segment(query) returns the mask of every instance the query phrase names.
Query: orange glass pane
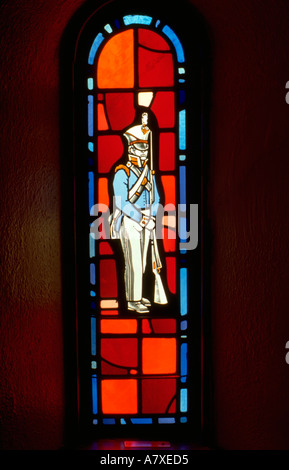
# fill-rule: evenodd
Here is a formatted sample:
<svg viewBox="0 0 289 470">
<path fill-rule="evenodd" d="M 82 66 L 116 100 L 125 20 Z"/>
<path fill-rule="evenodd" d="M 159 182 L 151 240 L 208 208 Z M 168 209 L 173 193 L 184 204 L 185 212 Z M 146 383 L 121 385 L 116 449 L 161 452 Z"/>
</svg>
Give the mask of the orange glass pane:
<svg viewBox="0 0 289 470">
<path fill-rule="evenodd" d="M 171 175 L 162 175 L 161 177 L 161 181 L 163 186 L 165 197 L 165 206 L 168 204 L 173 204 L 175 207 L 176 201 L 176 195 L 175 180 L 175 176 Z"/>
<path fill-rule="evenodd" d="M 169 215 L 164 215 L 162 221 L 164 227 L 168 227 L 172 229 L 175 229 L 176 227 L 176 215 L 172 213 L 167 214 Z M 176 238 L 175 236 L 174 238 Z"/>
<path fill-rule="evenodd" d="M 172 374 L 176 373 L 176 338 L 144 338 L 142 346 L 143 362 L 142 366 L 144 374 Z"/>
<path fill-rule="evenodd" d="M 134 43 L 133 30 L 129 29 L 114 36 L 107 42 L 102 51 L 99 58 L 97 72 L 97 83 L 99 88 L 132 88 L 134 85 Z"/>
<path fill-rule="evenodd" d="M 108 414 L 133 414 L 137 413 L 137 380 L 133 379 L 122 379 L 116 380 L 110 379 L 108 380 L 102 380 L 101 384 L 102 398 L 102 409 L 103 413 Z"/>
<path fill-rule="evenodd" d="M 98 181 L 98 204 L 103 204 L 109 207 L 109 199 L 108 186 L 108 182 L 107 178 L 99 178 Z"/>
<path fill-rule="evenodd" d="M 97 109 L 98 113 L 97 111 L 98 120 L 97 118 L 98 126 L 98 130 L 108 130 L 109 128 L 105 114 L 105 112 L 103 104 L 98 104 Z"/>
<path fill-rule="evenodd" d="M 111 320 L 107 319 L 105 320 L 101 320 L 101 333 L 124 334 L 133 334 L 137 332 L 137 320 L 133 319 L 119 319 L 115 320 L 113 319 Z"/>
<path fill-rule="evenodd" d="M 165 252 L 174 252 L 176 248 L 176 234 L 175 230 L 169 229 L 165 227 L 162 230 L 163 243 Z"/>
</svg>

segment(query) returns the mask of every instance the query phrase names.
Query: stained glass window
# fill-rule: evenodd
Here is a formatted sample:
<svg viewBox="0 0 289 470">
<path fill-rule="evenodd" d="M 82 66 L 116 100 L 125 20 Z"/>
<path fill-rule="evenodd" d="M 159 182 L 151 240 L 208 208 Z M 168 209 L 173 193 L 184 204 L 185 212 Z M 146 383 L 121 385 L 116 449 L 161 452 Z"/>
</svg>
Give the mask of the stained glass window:
<svg viewBox="0 0 289 470">
<path fill-rule="evenodd" d="M 79 263 L 78 315 L 82 338 L 80 356 L 86 365 L 81 375 L 90 390 L 86 404 L 86 420 L 95 429 L 111 426 L 126 429 L 158 425 L 181 426 L 200 422 L 200 354 L 201 274 L 199 233 L 200 171 L 200 131 L 199 100 L 194 101 L 196 109 L 192 109 L 193 88 L 199 80 L 182 41 L 182 33 L 160 16 L 140 14 L 136 10 L 116 16 L 112 10 L 100 16 L 90 29 L 81 48 L 81 58 L 76 59 L 76 83 L 79 89 L 76 123 L 76 154 L 77 178 L 82 178 L 76 193 L 76 208 L 80 211 L 77 244 Z"/>
</svg>

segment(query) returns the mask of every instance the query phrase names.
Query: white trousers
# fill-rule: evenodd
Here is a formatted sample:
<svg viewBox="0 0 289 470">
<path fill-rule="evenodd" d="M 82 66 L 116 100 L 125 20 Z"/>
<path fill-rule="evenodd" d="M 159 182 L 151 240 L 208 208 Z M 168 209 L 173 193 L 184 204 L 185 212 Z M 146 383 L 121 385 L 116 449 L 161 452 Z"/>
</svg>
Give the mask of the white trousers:
<svg viewBox="0 0 289 470">
<path fill-rule="evenodd" d="M 136 222 L 124 215 L 121 225 L 119 233 L 124 255 L 125 267 L 125 276 L 124 274 L 126 297 L 126 301 L 140 301 L 143 296 L 143 275 L 145 271 L 147 259 L 147 255 L 151 231 L 143 228 Z"/>
</svg>

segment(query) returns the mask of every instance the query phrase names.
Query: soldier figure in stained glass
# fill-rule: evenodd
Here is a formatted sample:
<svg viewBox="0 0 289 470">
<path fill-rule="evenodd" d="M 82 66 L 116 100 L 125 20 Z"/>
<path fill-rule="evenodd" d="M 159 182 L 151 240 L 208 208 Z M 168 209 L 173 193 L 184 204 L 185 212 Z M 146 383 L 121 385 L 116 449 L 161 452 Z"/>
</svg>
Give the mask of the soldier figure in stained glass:
<svg viewBox="0 0 289 470">
<path fill-rule="evenodd" d="M 125 290 L 128 310 L 134 311 L 138 313 L 149 313 L 150 301 L 143 297 L 143 276 L 146 268 L 148 249 L 151 245 L 152 270 L 155 276 L 154 297 L 154 302 L 160 304 L 167 304 L 167 299 L 160 275 L 160 271 L 162 266 L 158 250 L 155 229 L 156 216 L 160 200 L 153 169 L 152 134 L 148 126 L 148 113 L 142 113 L 142 123 L 126 130 L 124 134 L 128 142 L 128 160 L 125 165 L 118 165 L 115 169 L 113 184 L 115 209 L 111 224 L 111 237 L 120 239 L 123 251 L 125 264 Z"/>
</svg>

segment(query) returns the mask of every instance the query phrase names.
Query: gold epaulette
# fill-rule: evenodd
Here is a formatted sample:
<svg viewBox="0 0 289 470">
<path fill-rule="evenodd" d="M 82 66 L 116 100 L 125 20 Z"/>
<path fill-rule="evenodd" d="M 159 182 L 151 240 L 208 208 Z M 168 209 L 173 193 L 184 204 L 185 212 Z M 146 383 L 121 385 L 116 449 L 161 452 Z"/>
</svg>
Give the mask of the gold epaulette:
<svg viewBox="0 0 289 470">
<path fill-rule="evenodd" d="M 130 176 L 130 171 L 128 167 L 125 165 L 122 164 L 118 165 L 115 169 L 115 173 L 120 170 L 121 170 L 121 169 L 125 171 L 128 177 Z"/>
</svg>

